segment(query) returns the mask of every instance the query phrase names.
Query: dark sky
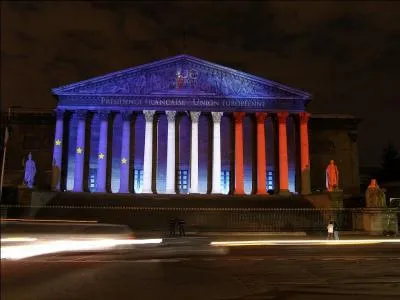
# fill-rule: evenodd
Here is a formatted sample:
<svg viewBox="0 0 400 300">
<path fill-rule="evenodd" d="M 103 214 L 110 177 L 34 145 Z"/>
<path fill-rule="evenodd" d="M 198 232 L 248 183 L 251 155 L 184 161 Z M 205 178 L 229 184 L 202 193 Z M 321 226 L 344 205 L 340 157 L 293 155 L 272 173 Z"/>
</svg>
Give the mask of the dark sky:
<svg viewBox="0 0 400 300">
<path fill-rule="evenodd" d="M 187 32 L 185 53 L 234 68 L 310 92 L 314 96 L 309 108 L 309 112 L 343 113 L 354 115 L 363 119 L 360 129 L 360 160 L 363 165 L 379 164 L 381 150 L 390 139 L 400 148 L 400 98 L 398 93 L 400 62 L 400 2 L 324 2 L 320 1 L 246 2 L 111 2 L 9 2 L 1 1 L 1 93 L 3 109 L 11 105 L 54 108 L 56 103 L 50 92 L 51 88 L 183 53 L 183 31 Z"/>
</svg>

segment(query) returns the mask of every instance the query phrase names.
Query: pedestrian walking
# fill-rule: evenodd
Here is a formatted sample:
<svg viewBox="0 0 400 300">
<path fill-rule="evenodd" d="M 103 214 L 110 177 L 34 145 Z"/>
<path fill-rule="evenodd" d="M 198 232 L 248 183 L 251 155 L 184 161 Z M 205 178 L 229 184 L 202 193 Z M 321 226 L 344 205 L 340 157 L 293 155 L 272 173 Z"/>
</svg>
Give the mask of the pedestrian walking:
<svg viewBox="0 0 400 300">
<path fill-rule="evenodd" d="M 176 232 L 175 234 L 176 225 L 177 221 L 176 223 L 176 218 L 170 217 L 169 224 L 169 235 L 171 236 L 175 236 Z"/>
<path fill-rule="evenodd" d="M 178 221 L 179 235 L 180 236 L 185 236 L 185 227 L 184 229 L 185 221 L 183 219 L 179 219 Z"/>
<path fill-rule="evenodd" d="M 339 229 L 337 224 L 334 220 L 333 224 L 334 238 L 335 240 L 339 240 Z"/>
<path fill-rule="evenodd" d="M 328 234 L 327 239 L 328 240 L 332 240 L 333 238 L 334 230 L 334 226 L 333 221 L 330 221 L 327 227 Z"/>
</svg>

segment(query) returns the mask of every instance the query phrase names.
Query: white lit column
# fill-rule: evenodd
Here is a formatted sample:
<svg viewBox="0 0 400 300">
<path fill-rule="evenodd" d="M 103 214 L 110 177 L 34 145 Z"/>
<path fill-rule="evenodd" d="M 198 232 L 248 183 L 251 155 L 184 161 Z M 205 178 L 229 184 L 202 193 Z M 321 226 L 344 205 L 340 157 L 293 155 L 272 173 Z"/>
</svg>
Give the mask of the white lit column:
<svg viewBox="0 0 400 300">
<path fill-rule="evenodd" d="M 156 110 L 144 110 L 143 113 L 145 117 L 145 134 L 144 155 L 143 178 L 143 193 L 152 193 L 151 187 L 152 183 L 152 166 L 153 148 L 152 150 L 153 142 L 153 118 Z"/>
<path fill-rule="evenodd" d="M 167 118 L 168 122 L 167 148 L 167 160 L 166 183 L 166 194 L 175 194 L 175 119 L 176 111 L 166 111 Z"/>
<path fill-rule="evenodd" d="M 202 112 L 190 112 L 191 120 L 191 161 L 190 159 L 191 164 L 190 168 L 191 170 L 191 174 L 190 180 L 191 178 L 190 187 L 190 193 L 198 193 L 198 126 L 200 114 Z"/>
<path fill-rule="evenodd" d="M 221 193 L 221 145 L 220 128 L 221 118 L 223 114 L 222 112 L 212 112 L 213 124 L 213 151 L 212 174 L 212 189 L 211 193 L 216 194 Z"/>
</svg>

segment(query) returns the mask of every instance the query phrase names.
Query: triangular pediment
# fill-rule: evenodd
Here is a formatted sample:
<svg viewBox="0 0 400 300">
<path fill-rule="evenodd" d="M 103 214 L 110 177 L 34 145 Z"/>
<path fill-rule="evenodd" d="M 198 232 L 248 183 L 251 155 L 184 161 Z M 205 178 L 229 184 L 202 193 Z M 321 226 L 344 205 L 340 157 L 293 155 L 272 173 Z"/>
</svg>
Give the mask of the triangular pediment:
<svg viewBox="0 0 400 300">
<path fill-rule="evenodd" d="M 196 96 L 231 97 L 251 98 L 256 97 L 267 98 L 307 99 L 311 96 L 305 92 L 268 80 L 252 75 L 187 55 L 180 55 L 174 57 L 112 73 L 53 89 L 53 93 L 57 95 L 100 95 L 163 96 L 178 95 L 187 96 L 191 95 Z"/>
</svg>

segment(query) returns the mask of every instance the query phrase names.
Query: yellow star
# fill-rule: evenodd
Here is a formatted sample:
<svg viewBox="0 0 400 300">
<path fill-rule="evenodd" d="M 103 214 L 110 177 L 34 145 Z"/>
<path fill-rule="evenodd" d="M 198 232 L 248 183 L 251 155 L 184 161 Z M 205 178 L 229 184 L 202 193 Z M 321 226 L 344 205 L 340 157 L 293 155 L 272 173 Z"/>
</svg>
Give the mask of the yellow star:
<svg viewBox="0 0 400 300">
<path fill-rule="evenodd" d="M 61 144 L 61 140 L 57 139 L 55 142 L 56 146 L 60 146 Z"/>
<path fill-rule="evenodd" d="M 78 147 L 76 151 L 78 154 L 82 154 L 83 150 L 81 147 Z"/>
<path fill-rule="evenodd" d="M 122 164 L 126 164 L 127 163 L 127 159 L 126 158 L 122 158 L 121 161 Z"/>
<path fill-rule="evenodd" d="M 104 159 L 104 155 L 105 156 L 103 153 L 99 153 L 98 158 L 100 159 Z"/>
</svg>

